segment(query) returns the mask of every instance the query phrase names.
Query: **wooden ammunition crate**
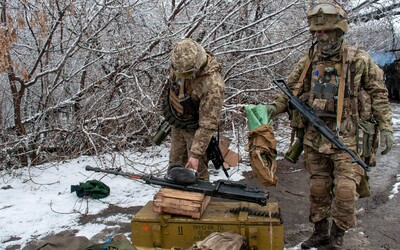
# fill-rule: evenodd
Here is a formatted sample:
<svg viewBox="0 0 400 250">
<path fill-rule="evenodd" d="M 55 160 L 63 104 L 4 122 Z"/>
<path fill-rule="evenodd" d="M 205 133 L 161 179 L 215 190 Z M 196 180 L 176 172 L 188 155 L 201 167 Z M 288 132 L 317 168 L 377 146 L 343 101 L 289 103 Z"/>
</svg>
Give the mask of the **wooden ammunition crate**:
<svg viewBox="0 0 400 250">
<path fill-rule="evenodd" d="M 195 219 L 183 216 L 159 213 L 154 211 L 153 202 L 150 201 L 134 216 L 131 222 L 131 236 L 132 244 L 139 250 L 147 250 L 154 249 L 169 250 L 172 248 L 185 250 L 190 247 L 196 242 L 204 239 L 213 232 L 222 232 L 233 231 L 246 237 L 249 245 L 249 249 L 267 250 L 278 249 L 283 249 L 284 245 L 284 230 L 282 221 L 281 221 L 279 208 L 277 203 L 270 203 L 263 207 L 257 204 L 245 202 L 231 202 L 211 201 L 205 210 L 200 219 Z"/>
<path fill-rule="evenodd" d="M 210 201 L 210 197 L 200 193 L 190 192 L 167 188 L 161 188 L 154 197 L 153 204 L 153 211 L 160 213 L 165 213 L 181 215 L 190 216 L 190 217 L 199 219 L 203 213 L 206 207 Z"/>
</svg>

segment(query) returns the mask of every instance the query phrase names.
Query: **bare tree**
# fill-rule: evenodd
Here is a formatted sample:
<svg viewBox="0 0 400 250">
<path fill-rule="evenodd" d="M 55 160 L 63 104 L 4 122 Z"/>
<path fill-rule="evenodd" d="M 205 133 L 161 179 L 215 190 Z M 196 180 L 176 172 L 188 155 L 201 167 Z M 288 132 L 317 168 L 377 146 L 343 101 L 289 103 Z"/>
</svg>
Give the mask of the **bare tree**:
<svg viewBox="0 0 400 250">
<path fill-rule="evenodd" d="M 1 0 L 0 51 L 1 92 L 0 107 L 0 161 L 5 168 L 28 166 L 52 160 L 69 158 L 84 154 L 99 154 L 107 152 L 122 152 L 127 149 L 150 145 L 148 138 L 162 120 L 160 109 L 163 100 L 169 68 L 169 56 L 173 44 L 181 38 L 191 37 L 198 41 L 209 51 L 215 54 L 223 65 L 223 74 L 226 84 L 226 92 L 222 128 L 228 130 L 245 127 L 245 121 L 238 109 L 245 104 L 268 102 L 277 93 L 270 83 L 273 78 L 287 76 L 296 60 L 307 50 L 310 40 L 305 12 L 313 1 L 300 0 L 266 1 L 242 0 L 237 1 L 219 0 L 142 1 L 138 0 L 44 0 Z M 344 0 L 341 5 L 350 10 L 354 41 L 361 41 L 362 31 L 368 27 L 368 33 L 372 35 L 383 27 L 392 39 L 388 39 L 378 36 L 363 45 L 374 50 L 396 46 L 398 39 L 394 24 L 399 9 L 397 1 L 367 1 L 355 6 Z M 375 25 L 362 26 L 366 22 Z"/>
</svg>

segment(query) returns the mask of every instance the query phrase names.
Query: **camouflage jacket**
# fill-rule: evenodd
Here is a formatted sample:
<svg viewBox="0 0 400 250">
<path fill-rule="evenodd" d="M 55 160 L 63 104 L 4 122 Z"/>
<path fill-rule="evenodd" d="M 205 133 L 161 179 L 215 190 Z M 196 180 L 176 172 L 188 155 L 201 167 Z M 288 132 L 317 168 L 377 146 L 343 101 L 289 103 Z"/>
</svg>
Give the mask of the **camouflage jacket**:
<svg viewBox="0 0 400 250">
<path fill-rule="evenodd" d="M 189 80 L 191 98 L 198 108 L 199 123 L 199 127 L 195 132 L 194 139 L 190 151 L 190 156 L 197 158 L 205 154 L 207 148 L 213 134 L 218 128 L 218 123 L 224 99 L 224 81 L 220 73 L 221 69 L 220 64 L 216 61 L 215 57 L 210 54 L 207 55 L 208 61 L 205 67 L 198 73 L 194 79 Z"/>
<path fill-rule="evenodd" d="M 350 93 L 344 99 L 343 116 L 339 129 L 339 137 L 342 142 L 351 149 L 355 150 L 356 144 L 357 125 L 360 120 L 365 120 L 370 119 L 376 121 L 378 130 L 386 129 L 392 131 L 392 114 L 388 97 L 388 92 L 383 81 L 383 72 L 372 60 L 368 53 L 360 49 L 353 47 L 348 47 L 348 58 L 350 62 L 348 81 L 352 87 L 350 87 Z M 336 55 L 336 57 L 326 58 L 322 61 L 317 51 L 311 62 L 309 71 L 302 84 L 298 85 L 297 84 L 309 58 L 308 54 L 302 57 L 289 76 L 288 81 L 290 87 L 293 90 L 296 85 L 301 87 L 298 90 L 298 97 L 304 101 L 311 107 L 308 97 L 312 91 L 311 86 L 312 77 L 311 73 L 315 65 L 331 61 L 341 62 L 341 55 Z M 323 153 L 330 153 L 333 145 L 326 139 L 313 127 L 304 121 L 296 123 L 301 125 L 304 122 L 305 132 L 304 139 L 304 143 Z M 277 108 L 277 113 L 288 111 L 288 100 L 285 94 L 276 98 L 274 103 Z M 333 129 L 336 127 L 336 119 L 323 119 L 327 125 Z"/>
</svg>

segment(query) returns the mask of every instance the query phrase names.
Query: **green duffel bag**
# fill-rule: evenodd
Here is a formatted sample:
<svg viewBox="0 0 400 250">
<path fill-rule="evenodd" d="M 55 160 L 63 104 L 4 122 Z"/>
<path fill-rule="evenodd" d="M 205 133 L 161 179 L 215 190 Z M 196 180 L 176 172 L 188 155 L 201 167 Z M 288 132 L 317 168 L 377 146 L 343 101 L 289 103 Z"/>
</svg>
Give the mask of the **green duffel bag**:
<svg viewBox="0 0 400 250">
<path fill-rule="evenodd" d="M 77 196 L 81 198 L 85 196 L 91 197 L 91 198 L 95 199 L 99 199 L 107 197 L 110 193 L 110 189 L 107 185 L 100 181 L 96 180 L 90 180 L 76 185 L 71 185 L 71 192 L 76 192 Z"/>
</svg>

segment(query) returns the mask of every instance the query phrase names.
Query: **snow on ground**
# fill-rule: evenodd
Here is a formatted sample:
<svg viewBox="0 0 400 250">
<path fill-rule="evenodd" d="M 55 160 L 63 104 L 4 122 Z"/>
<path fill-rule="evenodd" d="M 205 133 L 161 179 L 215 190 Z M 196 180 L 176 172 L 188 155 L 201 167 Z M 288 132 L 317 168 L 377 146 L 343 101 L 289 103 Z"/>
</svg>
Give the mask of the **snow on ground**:
<svg viewBox="0 0 400 250">
<path fill-rule="evenodd" d="M 147 185 L 121 176 L 85 171 L 86 166 L 98 167 L 100 164 L 102 168 L 113 167 L 122 167 L 123 172 L 143 174 L 158 173 L 163 176 L 166 170 L 169 149 L 159 147 L 150 147 L 143 153 L 132 153 L 119 158 L 112 155 L 93 158 L 85 156 L 61 164 L 46 164 L 29 168 L 22 168 L 8 173 L 4 171 L 0 171 L 0 249 L 4 249 L 8 246 L 19 244 L 23 246 L 30 241 L 41 238 L 47 235 L 65 230 L 78 230 L 77 236 L 85 236 L 90 239 L 106 227 L 106 220 L 95 224 L 87 224 L 83 226 L 77 222 L 80 214 L 95 214 L 107 208 L 111 203 L 121 207 L 142 206 L 152 199 L 155 193 L 159 190 L 158 186 Z M 75 192 L 70 192 L 71 185 L 75 185 L 93 179 L 100 180 L 110 187 L 111 191 L 109 196 L 99 200 L 78 198 Z M 239 180 L 243 178 L 241 172 L 250 170 L 243 166 L 232 172 L 231 180 Z M 225 178 L 223 171 L 210 175 L 211 181 Z M 130 168 L 126 167 L 127 159 L 129 159 Z M 18 238 L 20 239 L 6 242 L 11 238 Z M 120 220 L 127 220 L 124 216 Z"/>
<path fill-rule="evenodd" d="M 119 176 L 85 171 L 86 166 L 106 168 L 115 167 L 121 167 L 123 172 L 127 172 L 139 174 L 152 174 L 160 176 L 165 175 L 169 150 L 167 145 L 163 147 L 148 147 L 145 152 L 133 152 L 119 156 L 113 155 L 94 157 L 85 156 L 62 163 L 46 164 L 29 168 L 16 169 L 11 172 L 0 171 L 0 249 L 4 249 L 8 246 L 19 244 L 23 246 L 28 242 L 48 235 L 66 230 L 76 230 L 78 236 L 85 236 L 89 239 L 107 226 L 105 220 L 95 224 L 87 224 L 83 226 L 77 222 L 80 214 L 96 214 L 111 204 L 115 204 L 121 207 L 142 206 L 152 199 L 160 187 L 148 185 Z M 75 193 L 70 193 L 70 187 L 92 179 L 101 180 L 111 188 L 110 196 L 100 200 L 78 198 Z M 230 180 L 239 180 L 243 178 L 242 172 L 251 170 L 251 167 L 240 163 L 237 168 L 232 168 Z M 400 112 L 396 111 L 393 117 L 396 141 L 399 141 Z M 220 171 L 210 175 L 211 182 L 220 179 L 225 179 L 224 173 Z M 398 193 L 400 184 L 399 178 L 393 188 L 391 197 Z M 242 147 L 239 151 L 244 156 L 244 151 Z M 392 108 L 400 108 L 397 104 Z M 128 218 L 121 217 L 125 222 Z M 14 241 L 7 241 L 12 237 Z M 278 133 L 277 138 L 281 138 Z"/>
<path fill-rule="evenodd" d="M 392 191 L 391 189 L 391 194 L 389 195 L 389 199 L 391 199 L 395 196 L 394 195 L 398 193 L 400 189 L 400 175 L 399 173 L 396 177 L 396 181 L 397 181 L 394 185 Z"/>
</svg>

